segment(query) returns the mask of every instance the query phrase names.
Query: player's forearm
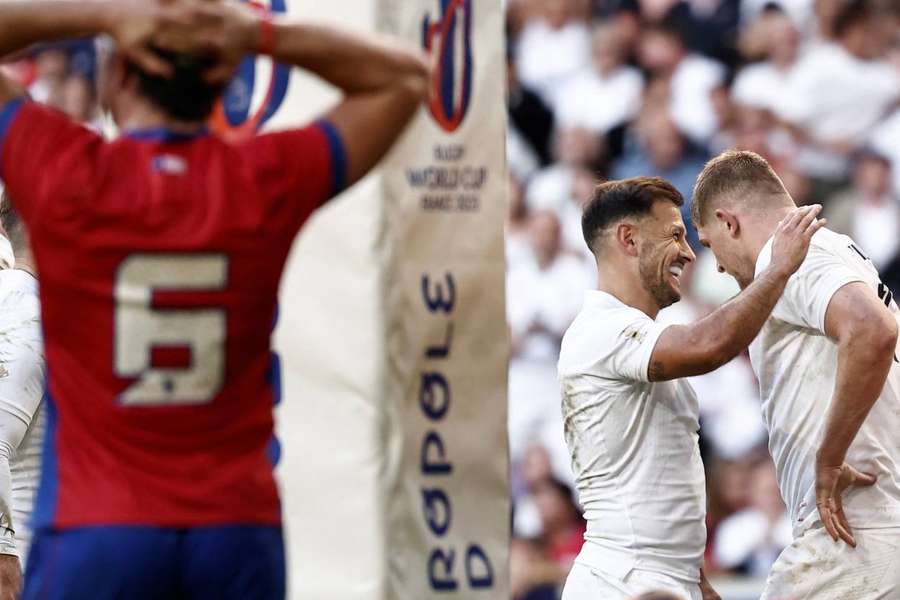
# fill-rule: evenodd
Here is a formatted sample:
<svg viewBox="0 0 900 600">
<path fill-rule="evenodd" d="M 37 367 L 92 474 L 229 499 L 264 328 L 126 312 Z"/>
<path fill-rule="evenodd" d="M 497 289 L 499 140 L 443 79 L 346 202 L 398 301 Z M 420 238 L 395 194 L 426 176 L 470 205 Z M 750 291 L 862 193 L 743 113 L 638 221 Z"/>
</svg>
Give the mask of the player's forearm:
<svg viewBox="0 0 900 600">
<path fill-rule="evenodd" d="M 880 332 L 860 332 L 839 342 L 838 365 L 834 391 L 821 443 L 817 453 L 817 462 L 823 465 L 840 466 L 844 461 L 847 451 L 882 391 L 894 359 L 896 336 Z"/>
<path fill-rule="evenodd" d="M 93 35 L 106 31 L 113 20 L 117 9 L 115 2 L 92 0 L 77 1 L 65 0 L 17 0 L 0 3 L 0 57 L 5 57 L 37 43 Z"/>
<path fill-rule="evenodd" d="M 713 371 L 731 360 L 747 348 L 759 332 L 784 290 L 789 275 L 770 267 L 740 294 L 705 317 L 690 325 L 669 327 L 664 330 L 653 352 L 648 374 L 651 381 L 659 381 L 704 374 Z"/>
<path fill-rule="evenodd" d="M 407 47 L 373 36 L 346 32 L 332 27 L 277 20 L 274 22 L 271 54 L 276 60 L 297 66 L 313 73 L 350 95 L 374 93 L 397 87 L 411 87 L 420 97 L 427 85 L 428 68 L 421 54 Z"/>
</svg>

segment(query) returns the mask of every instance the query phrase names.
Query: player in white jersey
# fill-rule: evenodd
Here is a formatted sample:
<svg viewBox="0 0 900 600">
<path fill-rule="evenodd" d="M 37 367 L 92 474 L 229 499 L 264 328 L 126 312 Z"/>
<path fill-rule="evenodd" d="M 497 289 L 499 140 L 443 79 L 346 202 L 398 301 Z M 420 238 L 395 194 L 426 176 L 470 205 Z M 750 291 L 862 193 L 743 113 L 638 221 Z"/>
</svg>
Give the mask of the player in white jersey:
<svg viewBox="0 0 900 600">
<path fill-rule="evenodd" d="M 769 433 L 769 448 L 776 467 L 779 485 L 793 524 L 794 540 L 773 565 L 763 599 L 808 598 L 817 600 L 900 599 L 900 365 L 897 361 L 898 308 L 871 262 L 850 238 L 824 229 L 814 236 L 807 256 L 750 349 L 753 367 L 759 380 L 764 420 Z M 763 158 L 753 153 L 732 151 L 711 160 L 700 176 L 694 194 L 693 218 L 703 243 L 714 251 L 721 271 L 731 274 L 742 287 L 750 286 L 771 263 L 771 236 L 779 219 L 796 206 L 779 179 Z"/>
<path fill-rule="evenodd" d="M 12 600 L 18 597 L 21 585 L 21 577 L 31 539 L 29 522 L 40 474 L 41 452 L 45 423 L 41 409 L 45 386 L 45 366 L 36 273 L 25 230 L 4 193 L 0 205 L 0 224 L 13 249 L 15 268 L 0 270 L 0 600 Z"/>
<path fill-rule="evenodd" d="M 696 258 L 685 240 L 685 228 L 678 208 L 684 201 L 676 189 L 663 179 L 644 177 L 600 184 L 586 207 L 582 220 L 584 237 L 597 261 L 599 289 L 587 292 L 583 308 L 564 336 L 558 364 L 566 435 L 580 497 L 588 524 L 585 542 L 566 583 L 563 600 L 619 600 L 657 589 L 677 593 L 685 600 L 718 598 L 701 573 L 706 538 L 704 474 L 698 447 L 699 409 L 693 390 L 684 377 L 709 372 L 741 353 L 760 330 L 792 273 L 802 261 L 813 233 L 822 225 L 816 218 L 820 207 L 801 208 L 784 221 L 776 238 L 774 260 L 761 277 L 740 295 L 704 319 L 687 326 L 661 326 L 654 321 L 659 310 L 679 300 L 682 269 Z"/>
</svg>

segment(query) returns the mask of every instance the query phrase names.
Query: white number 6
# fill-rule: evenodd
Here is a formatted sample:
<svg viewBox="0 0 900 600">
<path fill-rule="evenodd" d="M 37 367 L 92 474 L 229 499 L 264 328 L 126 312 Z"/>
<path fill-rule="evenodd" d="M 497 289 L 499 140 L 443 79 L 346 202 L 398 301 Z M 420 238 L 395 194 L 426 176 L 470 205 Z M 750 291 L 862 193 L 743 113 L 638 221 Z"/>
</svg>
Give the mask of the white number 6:
<svg viewBox="0 0 900 600">
<path fill-rule="evenodd" d="M 224 289 L 227 284 L 227 257 L 219 254 L 190 255 L 178 254 L 134 254 L 125 259 L 119 268 L 115 286 L 114 368 L 117 377 L 138 379 L 119 396 L 122 404 L 136 406 L 191 405 L 209 403 L 221 389 L 224 381 L 226 325 L 226 314 L 223 308 L 153 308 L 153 292 L 215 291 Z M 190 354 L 190 365 L 182 368 L 153 367 L 152 352 L 155 347 L 171 347 L 186 348 Z"/>
</svg>

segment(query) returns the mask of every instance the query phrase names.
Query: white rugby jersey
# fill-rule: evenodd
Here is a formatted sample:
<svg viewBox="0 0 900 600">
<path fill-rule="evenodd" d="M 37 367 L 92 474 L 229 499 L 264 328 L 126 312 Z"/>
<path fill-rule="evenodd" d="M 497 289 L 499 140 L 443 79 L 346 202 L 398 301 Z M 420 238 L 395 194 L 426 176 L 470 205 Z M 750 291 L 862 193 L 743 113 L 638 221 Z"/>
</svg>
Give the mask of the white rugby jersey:
<svg viewBox="0 0 900 600">
<path fill-rule="evenodd" d="M 698 582 L 706 539 L 705 518 L 705 478 L 698 445 L 699 405 L 691 386 L 684 380 L 653 382 L 648 381 L 648 369 L 652 351 L 664 327 L 636 308 L 630 307 L 606 292 L 587 291 L 583 307 L 563 338 L 558 366 L 566 440 L 572 457 L 572 466 L 588 526 L 584 546 L 578 561 L 622 579 L 633 567 L 660 572 L 685 581 Z"/>
<path fill-rule="evenodd" d="M 41 453 L 45 427 L 41 404 L 45 388 L 45 366 L 40 318 L 37 282 L 33 276 L 22 270 L 8 269 L 0 271 L 0 513 L 0 553 L 17 554 L 24 564 L 31 538 L 29 522 L 40 475 Z"/>
<path fill-rule="evenodd" d="M 763 418 L 769 434 L 769 448 L 776 467 L 780 490 L 790 513 L 795 537 L 818 518 L 815 500 L 815 455 L 819 447 L 833 393 L 837 368 L 838 345 L 825 335 L 825 315 L 830 300 L 840 288 L 852 282 L 865 282 L 897 315 L 898 309 L 889 291 L 881 283 L 876 269 L 848 236 L 822 229 L 813 236 L 807 258 L 788 282 L 783 294 L 760 333 L 750 346 L 751 361 L 760 384 Z M 844 510 L 852 528 L 900 526 L 900 364 L 894 362 L 883 390 L 848 451 L 845 461 L 860 470 L 878 475 L 875 486 L 851 489 L 844 496 Z M 771 238 L 758 257 L 755 273 L 760 274 L 771 262 Z"/>
</svg>

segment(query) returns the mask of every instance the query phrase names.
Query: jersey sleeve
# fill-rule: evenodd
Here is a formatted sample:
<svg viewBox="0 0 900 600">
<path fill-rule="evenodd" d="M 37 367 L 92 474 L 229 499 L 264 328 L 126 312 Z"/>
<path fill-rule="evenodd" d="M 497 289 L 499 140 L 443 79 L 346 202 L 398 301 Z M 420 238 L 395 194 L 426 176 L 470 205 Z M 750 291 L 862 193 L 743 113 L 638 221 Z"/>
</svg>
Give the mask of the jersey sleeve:
<svg viewBox="0 0 900 600">
<path fill-rule="evenodd" d="M 581 324 L 582 330 L 578 345 L 582 356 L 578 359 L 584 372 L 607 379 L 631 381 L 649 383 L 649 366 L 653 350 L 665 326 L 658 324 L 639 310 L 627 310 L 604 311 L 603 316 Z"/>
<path fill-rule="evenodd" d="M 62 113 L 19 97 L 0 108 L 0 175 L 17 209 L 27 222 L 34 213 L 42 211 L 50 201 L 62 201 L 64 196 L 90 196 L 88 191 L 94 179 L 90 157 L 95 149 L 103 140 L 98 134 L 75 122 Z"/>
<path fill-rule="evenodd" d="M 327 120 L 320 120 L 303 128 L 260 135 L 251 140 L 246 148 L 253 163 L 260 188 L 267 197 L 276 203 L 276 208 L 288 214 L 297 225 L 302 224 L 306 217 L 327 200 L 339 193 L 346 185 L 347 161 L 344 143 L 336 127 Z"/>
<path fill-rule="evenodd" d="M 772 314 L 777 318 L 796 326 L 808 328 L 825 334 L 825 319 L 828 306 L 835 293 L 847 284 L 858 281 L 865 282 L 864 278 L 852 269 L 843 261 L 828 250 L 818 246 L 812 246 L 799 270 L 788 280 L 782 299 Z"/>
</svg>

